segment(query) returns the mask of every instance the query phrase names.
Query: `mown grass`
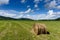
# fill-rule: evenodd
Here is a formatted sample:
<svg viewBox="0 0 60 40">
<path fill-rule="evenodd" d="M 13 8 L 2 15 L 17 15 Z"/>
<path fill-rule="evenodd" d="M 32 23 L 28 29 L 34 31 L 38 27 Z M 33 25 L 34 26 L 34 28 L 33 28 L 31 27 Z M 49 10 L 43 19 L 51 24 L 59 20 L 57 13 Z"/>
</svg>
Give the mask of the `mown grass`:
<svg viewBox="0 0 60 40">
<path fill-rule="evenodd" d="M 60 21 L 22 21 L 21 19 L 21 21 L 7 20 L 8 21 L 4 20 L 0 20 L 0 40 L 60 40 Z M 51 33 L 48 35 L 49 34 L 44 35 L 44 34 L 39 35 L 35 35 L 32 33 L 31 32 L 32 27 L 34 23 L 42 23 L 46 24 L 47 28 L 47 30 Z M 8 28 L 8 29 L 7 30 L 7 28 Z M 1 35 L 1 33 L 2 33 L 2 34 Z"/>
</svg>

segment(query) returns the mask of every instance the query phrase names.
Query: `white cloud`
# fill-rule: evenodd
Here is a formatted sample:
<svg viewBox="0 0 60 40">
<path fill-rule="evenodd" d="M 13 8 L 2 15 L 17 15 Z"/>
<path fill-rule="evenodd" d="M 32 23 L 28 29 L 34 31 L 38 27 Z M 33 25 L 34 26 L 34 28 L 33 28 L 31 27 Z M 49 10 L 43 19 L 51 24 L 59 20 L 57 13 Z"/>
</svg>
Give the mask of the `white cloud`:
<svg viewBox="0 0 60 40">
<path fill-rule="evenodd" d="M 29 13 L 32 11 L 30 8 L 24 12 L 18 12 L 14 10 L 0 10 L 0 16 L 10 17 L 14 18 L 18 18 L 16 19 L 24 17 L 29 18 L 29 15 L 25 16 L 27 15 L 23 15 Z"/>
<path fill-rule="evenodd" d="M 35 4 L 34 7 L 37 8 L 38 8 L 38 4 Z"/>
<path fill-rule="evenodd" d="M 34 12 L 34 10 L 31 10 L 31 12 Z"/>
<path fill-rule="evenodd" d="M 56 7 L 58 8 L 56 9 L 60 9 L 60 5 Z"/>
<path fill-rule="evenodd" d="M 46 6 L 48 6 L 48 8 L 55 8 L 57 4 L 55 0 L 51 1 L 49 4 L 48 2 Z"/>
<path fill-rule="evenodd" d="M 29 5 L 26 7 L 29 8 L 31 6 Z"/>
<path fill-rule="evenodd" d="M 34 0 L 34 4 L 35 3 L 34 7 L 38 7 L 38 2 L 39 4 L 40 0 Z"/>
<path fill-rule="evenodd" d="M 35 3 L 38 3 L 43 0 L 34 0 Z"/>
<path fill-rule="evenodd" d="M 30 15 L 32 14 L 26 14 L 28 13 L 32 10 L 30 9 L 29 9 L 24 12 L 19 12 L 12 10 L 0 10 L 0 16 L 6 16 L 7 17 L 18 18 L 16 19 L 21 18 L 28 18 L 36 20 L 37 20 L 41 19 L 39 20 L 44 19 L 54 19 L 60 17 L 60 12 L 54 12 L 53 10 L 49 10 L 46 15 L 45 13 L 43 14 L 36 14 L 32 15 L 34 14 Z M 25 12 L 26 12 L 26 13 L 25 14 Z"/>
<path fill-rule="evenodd" d="M 41 19 L 39 20 L 44 19 L 55 19 L 59 17 L 60 17 L 60 12 L 55 12 L 52 10 L 50 10 L 46 13 L 48 14 L 41 14 L 29 15 L 29 14 L 22 17 L 24 18 L 28 18 L 36 20 L 37 20 Z"/>
<path fill-rule="evenodd" d="M 56 16 L 54 12 L 52 11 L 54 10 L 49 10 L 47 13 L 47 14 L 45 18 L 48 19 L 55 19 L 52 17 Z"/>
<path fill-rule="evenodd" d="M 25 0 L 21 0 L 21 3 L 25 3 L 27 1 Z"/>
<path fill-rule="evenodd" d="M 24 13 L 27 15 L 21 14 L 15 18 L 28 18 L 36 20 L 37 20 L 41 19 L 39 20 L 44 19 L 55 19 L 59 17 L 60 17 L 60 12 L 54 12 L 53 10 L 49 10 L 46 15 L 45 13 L 43 14 L 36 14 L 32 15 Z M 23 13 L 22 11 L 21 13 Z M 29 8 L 29 10 L 30 10 L 30 9 Z M 28 13 L 28 12 L 27 11 L 27 13 Z"/>
<path fill-rule="evenodd" d="M 43 2 L 48 2 L 52 0 L 46 0 Z"/>
<path fill-rule="evenodd" d="M 39 3 L 40 0 L 34 0 L 35 3 Z"/>
<path fill-rule="evenodd" d="M 29 8 L 29 9 L 23 12 L 20 12 L 20 14 L 24 14 L 32 12 L 31 8 Z"/>
<path fill-rule="evenodd" d="M 27 13 L 28 14 L 34 11 L 34 9 L 33 11 L 30 7 L 28 10 L 17 13 L 20 14 L 14 18 L 23 18 L 21 17 L 27 18 L 28 17 Z M 26 14 L 26 15 L 25 16 L 25 14 Z"/>
<path fill-rule="evenodd" d="M 24 12 L 27 13 L 31 12 L 31 11 L 30 7 L 29 9 Z"/>
<path fill-rule="evenodd" d="M 38 4 L 35 4 L 34 7 L 36 10 L 40 10 L 40 7 L 39 9 Z"/>
<path fill-rule="evenodd" d="M 60 4 L 60 0 L 51 0 L 53 1 L 50 0 L 51 1 L 49 2 L 47 1 L 45 5 L 46 8 L 51 9 L 60 9 L 60 5 L 58 4 Z M 45 1 L 46 1 L 47 0 L 45 0 Z"/>
<path fill-rule="evenodd" d="M 50 6 L 48 7 L 52 7 L 55 8 L 55 7 L 57 4 L 55 0 L 54 0 L 50 2 Z"/>
<path fill-rule="evenodd" d="M 48 13 L 48 15 L 53 15 L 53 10 L 49 10 Z"/>
<path fill-rule="evenodd" d="M 40 2 L 41 1 L 43 0 L 34 0 L 34 4 L 35 2 L 34 7 L 35 8 L 39 8 L 38 5 Z"/>
<path fill-rule="evenodd" d="M 26 14 L 28 15 L 23 16 L 23 18 L 28 18 L 36 20 L 43 19 L 45 19 L 45 16 L 47 15 L 43 14 L 38 14 L 32 15 Z"/>
<path fill-rule="evenodd" d="M 60 15 L 60 12 L 59 11 L 57 12 L 52 11 L 54 10 L 49 10 L 48 13 L 50 15 Z"/>
<path fill-rule="evenodd" d="M 56 16 L 57 14 L 60 15 L 60 12 L 56 12 Z"/>
<path fill-rule="evenodd" d="M 22 17 L 24 18 L 31 18 L 31 15 L 26 15 L 24 16 Z"/>
<path fill-rule="evenodd" d="M 22 18 L 23 16 L 23 14 L 21 14 L 16 16 L 13 18 L 19 19 L 17 18 Z"/>
<path fill-rule="evenodd" d="M 47 13 L 46 18 L 49 19 L 54 19 L 58 18 L 59 15 L 60 17 L 60 12 L 54 12 L 53 10 L 49 10 Z"/>
<path fill-rule="evenodd" d="M 0 5 L 4 4 L 8 4 L 9 2 L 9 0 L 0 0 Z"/>
<path fill-rule="evenodd" d="M 0 10 L 0 16 L 11 17 L 12 17 L 16 16 L 17 15 L 13 13 L 9 10 L 10 11 L 4 10 Z"/>
</svg>

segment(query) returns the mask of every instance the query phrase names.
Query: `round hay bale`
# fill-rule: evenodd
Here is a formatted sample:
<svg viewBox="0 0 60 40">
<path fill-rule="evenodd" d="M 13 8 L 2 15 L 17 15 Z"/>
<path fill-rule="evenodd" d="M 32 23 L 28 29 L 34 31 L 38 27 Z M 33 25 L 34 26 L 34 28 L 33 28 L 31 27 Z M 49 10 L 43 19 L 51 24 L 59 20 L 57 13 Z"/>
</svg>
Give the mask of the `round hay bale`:
<svg viewBox="0 0 60 40">
<path fill-rule="evenodd" d="M 44 24 L 38 23 L 34 23 L 32 30 L 34 34 L 38 34 L 36 35 L 43 34 L 49 34 L 49 33 L 46 29 L 46 25 Z"/>
</svg>

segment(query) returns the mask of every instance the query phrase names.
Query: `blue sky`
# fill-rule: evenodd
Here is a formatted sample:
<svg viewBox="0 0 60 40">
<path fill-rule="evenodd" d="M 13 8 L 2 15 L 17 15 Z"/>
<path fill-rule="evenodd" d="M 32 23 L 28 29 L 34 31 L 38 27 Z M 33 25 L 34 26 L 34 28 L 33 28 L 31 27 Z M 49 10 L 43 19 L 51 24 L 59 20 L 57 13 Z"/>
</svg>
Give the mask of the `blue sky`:
<svg viewBox="0 0 60 40">
<path fill-rule="evenodd" d="M 60 0 L 0 0 L 0 16 L 3 16 L 15 18 L 28 18 L 36 20 L 41 19 L 54 19 L 60 17 Z"/>
</svg>

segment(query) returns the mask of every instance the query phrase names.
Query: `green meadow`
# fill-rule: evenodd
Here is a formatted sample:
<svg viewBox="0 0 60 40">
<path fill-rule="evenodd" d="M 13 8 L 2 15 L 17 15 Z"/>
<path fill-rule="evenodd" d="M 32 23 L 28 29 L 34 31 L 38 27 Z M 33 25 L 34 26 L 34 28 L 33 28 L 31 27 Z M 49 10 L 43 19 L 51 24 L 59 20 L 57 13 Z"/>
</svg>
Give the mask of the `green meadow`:
<svg viewBox="0 0 60 40">
<path fill-rule="evenodd" d="M 26 21 L 22 20 L 21 21 L 11 20 L 0 20 L 0 40 L 60 40 L 60 21 L 28 21 L 24 20 Z M 46 25 L 47 29 L 50 33 L 51 34 L 47 34 L 35 35 L 32 33 L 31 34 L 31 30 L 32 28 L 34 23 L 44 23 Z"/>
</svg>

